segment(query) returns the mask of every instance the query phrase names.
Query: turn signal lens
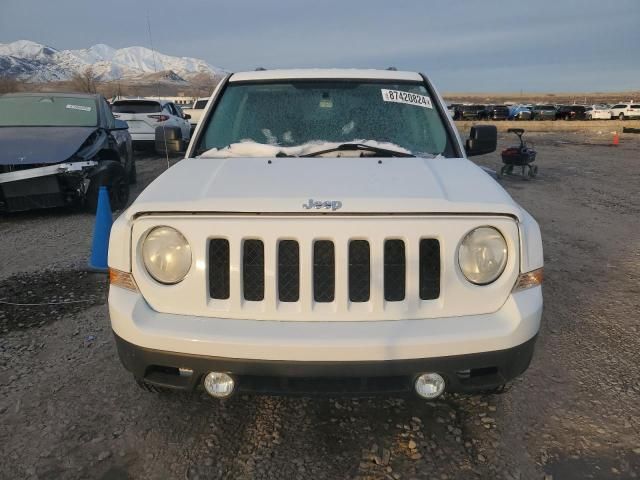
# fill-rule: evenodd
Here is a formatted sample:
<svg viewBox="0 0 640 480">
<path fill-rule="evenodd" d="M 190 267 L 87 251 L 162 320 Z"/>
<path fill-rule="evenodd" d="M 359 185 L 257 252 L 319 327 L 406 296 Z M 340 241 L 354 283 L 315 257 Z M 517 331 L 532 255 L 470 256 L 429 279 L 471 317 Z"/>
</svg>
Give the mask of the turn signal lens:
<svg viewBox="0 0 640 480">
<path fill-rule="evenodd" d="M 514 292 L 523 290 L 537 286 L 542 284 L 544 277 L 543 268 L 540 268 L 526 273 L 520 274 L 516 283 L 513 290 Z"/>
<path fill-rule="evenodd" d="M 109 280 L 111 285 L 114 285 L 134 292 L 138 292 L 138 289 L 132 274 L 130 273 L 121 271 L 116 269 L 110 268 L 109 271 Z"/>
</svg>

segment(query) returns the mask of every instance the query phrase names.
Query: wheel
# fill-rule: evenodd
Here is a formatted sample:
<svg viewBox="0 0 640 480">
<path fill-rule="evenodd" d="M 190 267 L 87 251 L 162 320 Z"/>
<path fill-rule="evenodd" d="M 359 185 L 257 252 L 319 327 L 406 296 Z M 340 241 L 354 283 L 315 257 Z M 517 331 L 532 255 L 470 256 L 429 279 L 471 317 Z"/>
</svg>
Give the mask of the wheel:
<svg viewBox="0 0 640 480">
<path fill-rule="evenodd" d="M 586 120 L 592 120 L 592 118 L 593 120 L 592 115 L 587 115 Z"/>
<path fill-rule="evenodd" d="M 538 169 L 537 165 L 531 165 L 530 164 L 528 173 L 531 178 L 533 178 L 537 176 Z"/>
<path fill-rule="evenodd" d="M 618 117 L 620 121 L 621 120 L 623 121 L 625 120 L 625 116 L 624 113 L 620 113 Z"/>
<path fill-rule="evenodd" d="M 97 208 L 98 202 L 99 190 L 101 186 L 106 186 L 108 190 L 110 206 L 113 211 L 123 209 L 127 204 L 129 197 L 129 186 L 124 169 L 120 164 L 115 164 L 109 169 L 103 171 L 95 175 L 91 180 L 86 197 L 86 206 L 88 210 L 95 213 Z"/>
</svg>

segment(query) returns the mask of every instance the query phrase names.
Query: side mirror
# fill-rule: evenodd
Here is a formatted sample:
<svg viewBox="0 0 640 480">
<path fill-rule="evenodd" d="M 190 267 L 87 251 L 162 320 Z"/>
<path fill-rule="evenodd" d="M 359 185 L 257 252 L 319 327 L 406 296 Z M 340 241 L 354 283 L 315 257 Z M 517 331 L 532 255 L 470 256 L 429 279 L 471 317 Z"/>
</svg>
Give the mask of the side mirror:
<svg viewBox="0 0 640 480">
<path fill-rule="evenodd" d="M 155 149 L 158 154 L 180 154 L 183 150 L 182 130 L 178 127 L 166 127 L 160 126 L 155 128 Z"/>
<path fill-rule="evenodd" d="M 111 130 L 127 130 L 129 127 L 127 122 L 123 120 L 115 119 L 114 129 L 113 127 Z"/>
<path fill-rule="evenodd" d="M 189 114 L 184 114 L 184 117 L 183 118 L 187 120 L 191 119 L 191 115 Z"/>
<path fill-rule="evenodd" d="M 466 140 L 465 149 L 467 156 L 475 156 L 490 153 L 495 151 L 497 147 L 497 128 L 493 125 L 478 125 L 471 128 L 468 140 Z"/>
</svg>

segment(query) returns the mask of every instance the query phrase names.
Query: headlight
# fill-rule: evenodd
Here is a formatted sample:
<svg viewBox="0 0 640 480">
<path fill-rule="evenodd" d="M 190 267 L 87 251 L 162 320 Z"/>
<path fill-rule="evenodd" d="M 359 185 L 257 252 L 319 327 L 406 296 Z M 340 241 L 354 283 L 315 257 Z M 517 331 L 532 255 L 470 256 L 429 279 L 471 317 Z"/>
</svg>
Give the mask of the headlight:
<svg viewBox="0 0 640 480">
<path fill-rule="evenodd" d="M 458 252 L 458 260 L 460 268 L 465 277 L 471 282 L 478 285 L 485 285 L 493 282 L 501 275 L 505 268 L 507 261 L 507 247 L 505 239 L 499 231 L 492 227 L 480 227 L 473 230 L 467 234 L 460 245 Z"/>
<path fill-rule="evenodd" d="M 165 226 L 161 226 L 151 230 L 145 239 L 142 246 L 142 256 L 144 265 L 148 273 L 156 280 L 161 283 L 168 284 L 174 284 L 182 281 L 189 271 L 191 266 L 192 260 L 190 245 L 185 238 L 180 232 L 173 228 Z"/>
</svg>

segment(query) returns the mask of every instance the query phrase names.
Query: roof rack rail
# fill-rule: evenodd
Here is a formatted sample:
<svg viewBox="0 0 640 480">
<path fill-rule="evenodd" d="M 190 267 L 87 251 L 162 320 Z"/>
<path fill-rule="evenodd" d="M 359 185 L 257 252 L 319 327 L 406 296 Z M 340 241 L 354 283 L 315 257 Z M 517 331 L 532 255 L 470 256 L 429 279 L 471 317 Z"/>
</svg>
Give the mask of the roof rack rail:
<svg viewBox="0 0 640 480">
<path fill-rule="evenodd" d="M 255 68 L 255 71 L 266 71 L 267 69 L 263 67 L 259 67 Z"/>
<path fill-rule="evenodd" d="M 397 68 L 393 66 L 388 67 L 386 70 L 391 71 L 397 71 Z"/>
</svg>

